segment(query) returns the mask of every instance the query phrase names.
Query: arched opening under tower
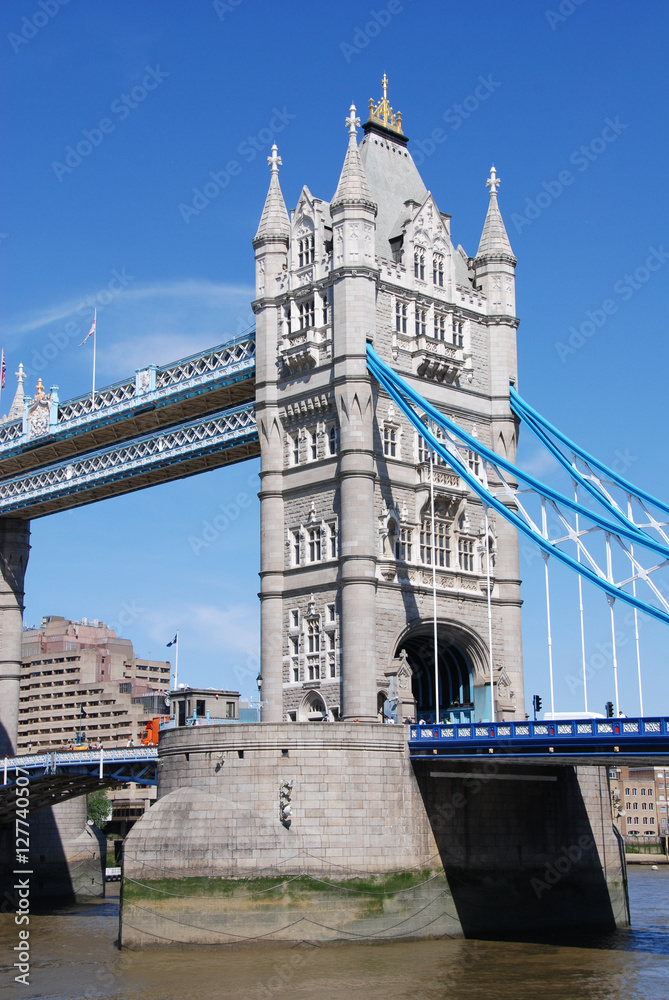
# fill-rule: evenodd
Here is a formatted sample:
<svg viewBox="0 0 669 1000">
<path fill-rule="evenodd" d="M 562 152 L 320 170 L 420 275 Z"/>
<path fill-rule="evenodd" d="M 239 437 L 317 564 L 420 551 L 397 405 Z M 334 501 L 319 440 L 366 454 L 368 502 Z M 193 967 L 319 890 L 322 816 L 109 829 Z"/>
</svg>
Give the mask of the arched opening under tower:
<svg viewBox="0 0 669 1000">
<path fill-rule="evenodd" d="M 475 719 L 474 673 L 470 658 L 462 647 L 446 634 L 443 627 L 439 626 L 437 641 L 438 680 L 439 686 L 439 722 L 469 722 Z M 399 645 L 395 655 L 399 658 L 404 650 L 412 672 L 412 691 L 416 704 L 416 721 L 435 722 L 435 695 L 434 636 L 432 626 L 426 626 L 404 638 Z"/>
</svg>

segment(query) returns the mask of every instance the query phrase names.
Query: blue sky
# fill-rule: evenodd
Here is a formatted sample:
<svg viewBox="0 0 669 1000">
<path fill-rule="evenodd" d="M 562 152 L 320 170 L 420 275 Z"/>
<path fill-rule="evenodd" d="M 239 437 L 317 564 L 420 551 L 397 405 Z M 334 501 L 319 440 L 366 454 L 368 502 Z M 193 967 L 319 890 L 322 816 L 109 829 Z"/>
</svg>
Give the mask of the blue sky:
<svg viewBox="0 0 669 1000">
<path fill-rule="evenodd" d="M 265 159 L 274 140 L 283 160 L 281 183 L 289 208 L 305 183 L 316 196 L 331 198 L 347 148 L 344 121 L 352 100 L 363 117 L 385 71 L 426 185 L 452 220 L 453 240 L 475 254 L 487 206 L 485 180 L 493 161 L 502 180 L 498 197 L 517 261 L 520 392 L 557 425 L 604 461 L 626 463 L 625 473 L 654 494 L 669 497 L 666 449 L 667 287 L 666 78 L 667 7 L 661 3 L 600 0 L 518 3 L 393 0 L 389 3 L 283 4 L 246 0 L 138 3 L 128 0 L 4 3 L 0 18 L 6 100 L 2 120 L 2 339 L 10 376 L 0 407 L 5 413 L 19 361 L 67 398 L 89 389 L 91 366 L 89 347 L 78 348 L 98 301 L 98 383 L 124 378 L 141 364 L 164 363 L 227 339 L 252 323 L 253 257 L 251 244 L 270 178 Z M 257 666 L 258 513 L 256 465 L 246 464 L 34 522 L 26 601 L 27 623 L 51 613 L 116 622 L 140 654 L 164 659 L 174 628 L 181 628 L 180 681 L 226 686 L 254 695 Z M 580 670 L 575 582 L 554 570 L 556 708 L 581 708 L 582 692 L 565 678 Z M 541 559 L 523 551 L 526 692 L 548 694 Z M 593 610 L 586 648 L 593 663 L 590 697 L 595 708 L 613 695 L 605 618 L 596 595 L 587 595 Z M 642 629 L 647 709 L 669 711 L 666 687 L 667 642 L 660 625 Z M 637 712 L 630 635 L 620 653 L 622 708 Z M 193 544 L 224 504 L 231 526 L 196 555 Z M 525 463 L 552 475 L 527 433 L 520 448 Z M 206 204 L 193 198 L 217 174 L 221 190 Z M 662 264 L 647 277 L 642 269 L 651 251 Z"/>
</svg>

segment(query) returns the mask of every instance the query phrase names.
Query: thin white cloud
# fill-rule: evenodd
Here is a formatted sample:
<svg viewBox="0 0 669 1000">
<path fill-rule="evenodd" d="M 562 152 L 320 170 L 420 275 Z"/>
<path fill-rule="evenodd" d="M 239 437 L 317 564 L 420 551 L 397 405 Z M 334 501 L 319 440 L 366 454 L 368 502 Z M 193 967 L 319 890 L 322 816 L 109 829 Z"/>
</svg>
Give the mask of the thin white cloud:
<svg viewBox="0 0 669 1000">
<path fill-rule="evenodd" d="M 98 304 L 100 310 L 146 301 L 158 302 L 162 300 L 172 302 L 178 299 L 198 302 L 201 307 L 220 308 L 251 303 L 255 290 L 250 286 L 211 282 L 203 279 L 185 279 L 172 282 L 138 285 L 134 284 L 134 278 L 125 272 L 128 282 L 120 291 L 116 291 L 112 300 L 107 305 Z M 41 330 L 79 314 L 83 307 L 92 312 L 96 298 L 103 296 L 103 302 L 109 290 L 108 283 L 114 280 L 113 275 L 98 288 L 16 317 L 8 322 L 2 329 L 3 336 L 21 338 L 26 334 Z"/>
</svg>

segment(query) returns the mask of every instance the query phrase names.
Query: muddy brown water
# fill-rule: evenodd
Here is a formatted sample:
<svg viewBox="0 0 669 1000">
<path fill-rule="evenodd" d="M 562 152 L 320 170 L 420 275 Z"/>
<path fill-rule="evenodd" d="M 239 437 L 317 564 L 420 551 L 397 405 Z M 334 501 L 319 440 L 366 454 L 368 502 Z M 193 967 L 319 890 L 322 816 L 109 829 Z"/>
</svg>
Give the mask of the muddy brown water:
<svg viewBox="0 0 669 1000">
<path fill-rule="evenodd" d="M 520 1000 L 666 1000 L 669 996 L 669 866 L 653 873 L 648 867 L 630 868 L 629 877 L 633 928 L 606 934 L 575 934 L 534 941 L 486 941 L 453 939 L 402 944 L 276 947 L 261 950 L 161 949 L 132 952 L 115 948 L 118 924 L 118 886 L 110 885 L 108 899 L 59 909 L 31 917 L 31 959 L 30 986 L 16 985 L 10 955 L 19 935 L 11 915 L 3 915 L 0 925 L 1 959 L 0 999 L 83 1000 L 217 1000 L 221 998 L 287 998 L 298 1000 Z"/>
</svg>

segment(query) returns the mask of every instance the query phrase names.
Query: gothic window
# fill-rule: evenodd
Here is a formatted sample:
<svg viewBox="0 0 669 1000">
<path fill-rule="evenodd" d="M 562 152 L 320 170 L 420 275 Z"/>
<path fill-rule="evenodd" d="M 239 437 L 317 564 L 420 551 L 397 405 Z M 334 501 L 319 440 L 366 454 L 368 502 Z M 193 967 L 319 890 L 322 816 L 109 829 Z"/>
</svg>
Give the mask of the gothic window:
<svg viewBox="0 0 669 1000">
<path fill-rule="evenodd" d="M 334 632 L 330 632 L 328 635 L 328 648 L 330 651 L 334 651 L 336 646 L 336 638 Z"/>
<path fill-rule="evenodd" d="M 309 561 L 312 563 L 321 561 L 321 534 L 320 527 L 310 529 L 308 534 L 309 538 Z"/>
<path fill-rule="evenodd" d="M 330 677 L 335 679 L 336 675 L 336 665 L 334 657 L 330 657 Z"/>
<path fill-rule="evenodd" d="M 334 603 L 326 605 L 326 610 L 327 618 L 328 622 L 335 622 L 335 604 Z"/>
<path fill-rule="evenodd" d="M 480 457 L 477 452 L 468 449 L 468 466 L 471 472 L 478 478 L 480 478 L 481 472 L 481 466 Z"/>
<path fill-rule="evenodd" d="M 290 613 L 291 617 L 291 627 L 295 628 L 299 627 L 299 610 L 293 608 Z"/>
<path fill-rule="evenodd" d="M 317 432 L 313 431 L 310 435 L 310 456 L 312 461 L 317 460 L 318 456 L 318 443 Z"/>
<path fill-rule="evenodd" d="M 300 435 L 296 434 L 291 437 L 291 445 L 292 461 L 293 465 L 299 465 L 299 436 Z"/>
<path fill-rule="evenodd" d="M 433 284 L 440 287 L 443 287 L 444 268 L 443 255 L 435 253 L 433 256 Z"/>
<path fill-rule="evenodd" d="M 457 347 L 463 347 L 464 333 L 464 322 L 454 319 L 453 322 L 453 344 Z"/>
<path fill-rule="evenodd" d="M 330 312 L 329 301 L 327 291 L 321 296 L 322 305 L 323 325 L 327 325 L 330 320 Z"/>
<path fill-rule="evenodd" d="M 463 571 L 470 572 L 474 571 L 474 543 L 473 539 L 459 538 L 458 548 L 460 568 Z"/>
<path fill-rule="evenodd" d="M 300 563 L 300 534 L 299 530 L 294 530 L 291 534 L 293 565 L 297 567 Z"/>
<path fill-rule="evenodd" d="M 415 330 L 416 336 L 425 336 L 426 332 L 427 316 L 427 310 L 417 307 L 415 313 Z"/>
<path fill-rule="evenodd" d="M 292 671 L 293 669 L 293 681 L 295 682 L 299 682 L 299 666 L 293 666 Z"/>
<path fill-rule="evenodd" d="M 298 242 L 298 266 L 302 267 L 314 262 L 315 256 L 314 234 L 310 234 L 302 238 Z"/>
<path fill-rule="evenodd" d="M 424 463 L 429 463 L 431 454 L 431 448 L 421 435 L 418 435 L 418 460 L 419 464 Z M 441 441 L 445 439 L 443 431 L 438 427 L 433 426 L 431 429 L 434 436 Z M 443 465 L 447 463 L 436 453 L 433 455 L 434 465 Z M 427 419 L 423 422 L 427 422 Z"/>
<path fill-rule="evenodd" d="M 299 636 L 292 636 L 290 640 L 291 646 L 291 651 L 293 656 L 299 656 Z"/>
<path fill-rule="evenodd" d="M 299 303 L 300 329 L 306 329 L 313 328 L 315 324 L 315 310 L 314 299 L 310 298 Z"/>
<path fill-rule="evenodd" d="M 384 426 L 383 439 L 384 455 L 387 457 L 396 457 L 397 445 L 397 427 L 386 424 Z"/>
<path fill-rule="evenodd" d="M 336 454 L 337 448 L 336 428 L 334 424 L 329 427 L 328 434 L 328 440 L 329 454 L 332 455 Z"/>
<path fill-rule="evenodd" d="M 406 562 L 410 562 L 412 558 L 412 529 L 407 527 L 402 527 L 399 534 L 395 539 L 395 558 L 399 561 Z"/>
<path fill-rule="evenodd" d="M 320 631 L 318 619 L 310 619 L 307 624 L 307 647 L 308 653 L 315 653 L 320 651 Z"/>
<path fill-rule="evenodd" d="M 397 299 L 396 304 L 396 316 L 395 314 L 396 331 L 402 333 L 407 333 L 407 304 Z"/>
<path fill-rule="evenodd" d="M 330 558 L 337 558 L 338 552 L 337 528 L 335 524 L 330 524 L 328 527 L 328 534 L 329 554 Z"/>
<path fill-rule="evenodd" d="M 420 558 L 422 563 L 426 565 L 432 565 L 434 552 L 434 562 L 437 567 L 448 568 L 451 564 L 450 524 L 435 517 L 434 532 L 431 518 L 427 515 L 422 522 L 420 532 Z"/>
<path fill-rule="evenodd" d="M 425 250 L 419 247 L 414 250 L 414 277 L 422 281 L 425 281 Z"/>
<path fill-rule="evenodd" d="M 442 314 L 435 312 L 434 317 L 434 339 L 444 341 L 446 333 L 446 317 Z"/>
</svg>

